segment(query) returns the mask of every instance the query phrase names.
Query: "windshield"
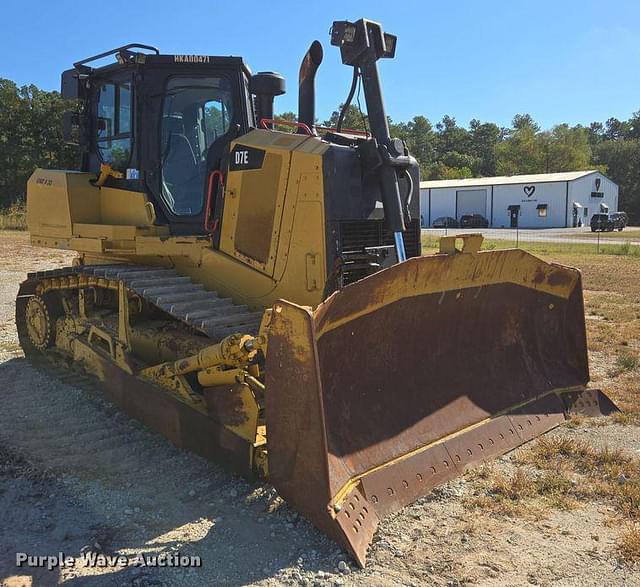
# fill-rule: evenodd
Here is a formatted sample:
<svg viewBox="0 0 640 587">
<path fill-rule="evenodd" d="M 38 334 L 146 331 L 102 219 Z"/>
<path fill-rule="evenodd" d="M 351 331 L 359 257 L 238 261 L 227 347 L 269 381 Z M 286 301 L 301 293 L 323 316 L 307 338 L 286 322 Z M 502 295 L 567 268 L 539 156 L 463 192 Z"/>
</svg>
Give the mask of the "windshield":
<svg viewBox="0 0 640 587">
<path fill-rule="evenodd" d="M 191 78 L 187 77 L 174 77 L 168 81 L 164 101 L 161 129 L 162 195 L 174 215 L 191 216 L 201 213 L 204 201 L 207 166 L 207 154 L 212 144 L 219 140 L 226 141 L 233 114 L 232 88 L 230 80 L 224 77 Z"/>
</svg>

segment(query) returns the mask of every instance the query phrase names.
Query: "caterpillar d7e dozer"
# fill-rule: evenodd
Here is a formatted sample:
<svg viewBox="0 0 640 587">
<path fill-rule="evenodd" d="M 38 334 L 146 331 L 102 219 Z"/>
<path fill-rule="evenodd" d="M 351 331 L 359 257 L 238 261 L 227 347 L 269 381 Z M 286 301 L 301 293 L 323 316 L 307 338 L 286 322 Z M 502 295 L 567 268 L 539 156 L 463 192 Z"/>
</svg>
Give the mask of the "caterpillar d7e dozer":
<svg viewBox="0 0 640 587">
<path fill-rule="evenodd" d="M 560 424 L 575 409 L 594 414 L 615 409 L 600 392 L 586 389 L 589 378 L 580 272 L 543 261 L 521 250 L 481 251 L 481 235 L 441 238 L 439 254 L 421 257 L 418 165 L 401 140 L 390 137 L 376 61 L 394 56 L 396 39 L 373 21 L 333 22 L 331 41 L 354 72 L 351 98 L 360 79 L 366 100 L 370 133 L 357 134 L 338 128 L 319 132 L 314 125 L 314 76 L 323 56 L 321 44 L 313 42 L 301 65 L 299 83 L 299 115 L 292 132 L 279 132 L 273 117 L 273 97 L 284 93 L 284 78 L 272 72 L 252 74 L 240 58 L 199 55 L 163 55 L 153 47 L 132 44 L 79 62 L 62 76 L 62 95 L 77 101 L 78 110 L 65 116 L 66 135 L 75 137 L 82 154 L 81 172 L 37 169 L 28 183 L 28 223 L 33 245 L 78 251 L 74 266 L 30 274 L 20 287 L 16 305 L 17 330 L 26 356 L 96 375 L 98 386 L 120 407 L 175 443 L 246 474 L 266 477 L 291 505 L 363 563 L 378 520 L 475 464 L 500 455 Z M 113 55 L 116 62 L 97 65 Z"/>
</svg>

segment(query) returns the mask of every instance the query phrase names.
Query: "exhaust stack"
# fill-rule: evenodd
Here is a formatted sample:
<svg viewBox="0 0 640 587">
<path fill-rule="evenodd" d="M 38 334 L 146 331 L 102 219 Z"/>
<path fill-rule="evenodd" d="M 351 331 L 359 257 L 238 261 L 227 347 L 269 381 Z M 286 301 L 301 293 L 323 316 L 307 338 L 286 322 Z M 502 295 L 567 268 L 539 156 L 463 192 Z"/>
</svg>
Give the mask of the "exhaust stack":
<svg viewBox="0 0 640 587">
<path fill-rule="evenodd" d="M 323 56 L 323 51 L 321 43 L 316 40 L 311 45 L 304 57 L 301 64 L 299 74 L 299 93 L 298 116 L 298 122 L 306 124 L 311 129 L 313 129 L 315 120 L 315 76 L 318 68 L 322 62 Z M 301 129 L 298 129 L 298 134 L 305 131 Z"/>
</svg>

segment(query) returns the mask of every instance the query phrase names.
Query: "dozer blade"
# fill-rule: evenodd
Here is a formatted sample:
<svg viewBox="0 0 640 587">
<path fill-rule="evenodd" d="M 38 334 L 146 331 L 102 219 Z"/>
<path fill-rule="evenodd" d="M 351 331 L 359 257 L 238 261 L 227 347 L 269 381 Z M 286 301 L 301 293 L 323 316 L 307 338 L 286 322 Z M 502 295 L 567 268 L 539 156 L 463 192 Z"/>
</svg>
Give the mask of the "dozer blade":
<svg viewBox="0 0 640 587">
<path fill-rule="evenodd" d="M 363 565 L 369 544 L 381 517 L 425 495 L 436 485 L 462 474 L 467 467 L 500 455 L 559 425 L 573 409 L 593 414 L 616 409 L 601 392 L 584 389 L 589 377 L 580 271 L 545 262 L 519 249 L 417 257 L 372 275 L 332 295 L 314 311 L 281 300 L 274 307 L 266 366 L 267 381 L 266 408 L 270 481 L 292 506 L 345 548 Z"/>
</svg>

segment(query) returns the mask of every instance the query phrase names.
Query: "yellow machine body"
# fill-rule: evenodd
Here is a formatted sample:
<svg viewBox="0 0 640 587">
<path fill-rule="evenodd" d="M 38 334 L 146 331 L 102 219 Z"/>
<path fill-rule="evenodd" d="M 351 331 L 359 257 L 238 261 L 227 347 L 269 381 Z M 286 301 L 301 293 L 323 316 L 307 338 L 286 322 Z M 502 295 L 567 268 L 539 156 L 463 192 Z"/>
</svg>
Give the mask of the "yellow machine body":
<svg viewBox="0 0 640 587">
<path fill-rule="evenodd" d="M 155 211 L 143 193 L 92 185 L 92 174 L 37 169 L 28 183 L 28 223 L 33 245 L 77 251 L 84 263 L 133 262 L 146 265 L 172 266 L 208 288 L 255 308 L 266 308 L 279 299 L 295 299 L 298 303 L 315 306 L 322 301 L 327 277 L 323 182 L 321 156 L 328 146 L 316 137 L 255 130 L 242 138 L 242 144 L 266 150 L 264 168 L 251 171 L 230 171 L 225 188 L 225 205 L 219 249 L 212 249 L 211 239 L 205 236 L 170 236 L 167 227 L 154 225 Z"/>
</svg>

